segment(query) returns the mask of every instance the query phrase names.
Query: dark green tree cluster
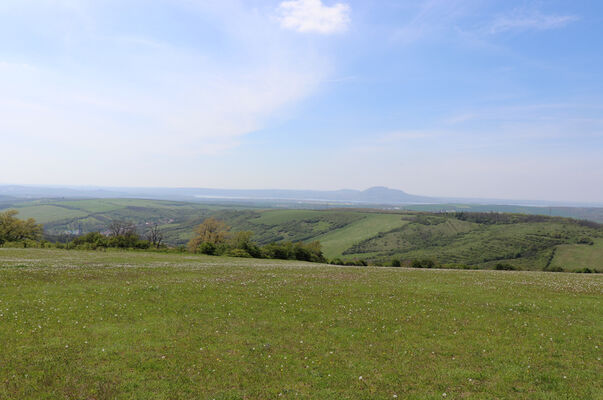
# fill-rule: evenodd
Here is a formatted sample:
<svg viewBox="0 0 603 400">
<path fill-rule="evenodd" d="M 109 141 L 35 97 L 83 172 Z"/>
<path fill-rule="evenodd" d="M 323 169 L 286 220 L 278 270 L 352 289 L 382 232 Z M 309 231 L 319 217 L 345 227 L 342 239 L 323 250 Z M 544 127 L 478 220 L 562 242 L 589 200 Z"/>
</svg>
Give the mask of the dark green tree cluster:
<svg viewBox="0 0 603 400">
<path fill-rule="evenodd" d="M 36 224 L 34 219 L 21 220 L 15 217 L 19 212 L 15 210 L 9 210 L 0 213 L 0 245 L 1 245 L 7 242 L 21 242 L 25 243 L 28 241 L 36 241 L 41 238 L 43 231 L 42 225 Z"/>
<path fill-rule="evenodd" d="M 330 261 L 330 263 L 334 265 L 349 266 L 367 266 L 369 265 L 367 261 L 362 259 L 347 260 L 343 260 L 339 258 L 337 258 Z"/>
<path fill-rule="evenodd" d="M 260 247 L 252 239 L 253 233 L 249 231 L 230 232 L 230 228 L 222 221 L 212 218 L 208 218 L 195 229 L 195 236 L 188 242 L 188 248 L 190 252 L 212 255 L 224 255 L 238 257 L 281 259 L 286 260 L 296 260 L 314 262 L 327 262 L 322 253 L 321 245 L 318 241 L 310 243 L 296 242 L 273 243 Z"/>
</svg>

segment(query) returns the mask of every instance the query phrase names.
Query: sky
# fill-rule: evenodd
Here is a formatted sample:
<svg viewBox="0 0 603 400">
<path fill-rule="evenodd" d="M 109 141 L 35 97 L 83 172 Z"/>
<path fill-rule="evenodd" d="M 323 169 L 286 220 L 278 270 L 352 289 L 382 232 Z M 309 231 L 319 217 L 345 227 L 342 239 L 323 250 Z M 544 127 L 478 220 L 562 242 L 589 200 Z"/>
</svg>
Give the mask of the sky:
<svg viewBox="0 0 603 400">
<path fill-rule="evenodd" d="M 570 1 L 498 0 L 99 0 L 1 0 L 0 13 L 0 183 L 111 186 L 186 187 L 256 189 L 363 189 L 373 186 L 386 186 L 421 195 L 592 202 L 603 202 L 603 2 L 597 0 Z"/>
</svg>

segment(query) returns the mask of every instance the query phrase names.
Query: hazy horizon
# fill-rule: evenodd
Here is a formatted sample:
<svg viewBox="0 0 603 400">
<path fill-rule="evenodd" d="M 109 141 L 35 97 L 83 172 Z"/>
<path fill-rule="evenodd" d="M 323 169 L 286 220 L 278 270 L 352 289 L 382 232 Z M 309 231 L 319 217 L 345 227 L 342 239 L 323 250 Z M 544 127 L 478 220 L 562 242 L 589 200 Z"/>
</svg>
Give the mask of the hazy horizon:
<svg viewBox="0 0 603 400">
<path fill-rule="evenodd" d="M 603 41 L 603 4 L 594 0 L 581 2 L 528 0 L 520 2 L 462 0 L 384 1 L 334 0 L 304 0 L 140 1 L 4 0 L 0 6 L 0 134 L 3 162 L 0 184 L 63 186 L 315 190 L 364 189 L 380 185 L 418 195 L 441 197 L 511 199 L 603 203 Z"/>
<path fill-rule="evenodd" d="M 134 198 L 144 198 L 143 193 L 152 193 L 153 191 L 206 190 L 218 192 L 316 192 L 325 194 L 350 191 L 360 193 L 376 189 L 384 189 L 403 192 L 407 195 L 427 198 L 426 204 L 444 204 L 448 202 L 461 202 L 465 201 L 469 204 L 512 205 L 527 205 L 537 207 L 547 207 L 551 206 L 568 207 L 603 207 L 603 202 L 591 201 L 559 200 L 551 200 L 539 198 L 478 197 L 458 196 L 451 196 L 444 194 L 427 195 L 420 193 L 412 193 L 403 189 L 384 186 L 375 186 L 360 188 L 341 188 L 319 189 L 293 188 L 294 189 L 264 187 L 250 188 L 209 187 L 143 186 L 115 186 L 81 185 L 39 184 L 15 184 L 0 182 L 0 196 L 2 196 L 2 187 L 10 186 L 43 189 L 66 189 L 84 192 L 89 191 L 100 191 L 113 192 L 125 191 L 121 194 L 129 193 Z M 230 197 L 215 195 L 207 198 L 226 199 Z M 232 198 L 253 200 L 254 197 L 241 196 Z M 420 204 L 420 201 L 409 201 L 408 204 Z M 66 192 L 62 197 L 69 197 L 74 195 Z M 384 201 L 384 204 L 395 204 L 390 201 Z M 193 197 L 204 198 L 205 196 L 199 195 Z M 328 199 L 316 199 L 314 200 L 328 201 Z M 339 201 L 356 201 L 348 199 Z"/>
</svg>

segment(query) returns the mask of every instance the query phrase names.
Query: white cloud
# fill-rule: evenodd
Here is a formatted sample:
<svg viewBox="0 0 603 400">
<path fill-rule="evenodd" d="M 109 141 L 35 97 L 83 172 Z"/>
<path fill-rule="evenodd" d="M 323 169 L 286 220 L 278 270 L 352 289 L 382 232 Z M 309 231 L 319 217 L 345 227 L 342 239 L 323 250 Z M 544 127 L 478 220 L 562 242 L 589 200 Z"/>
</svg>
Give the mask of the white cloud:
<svg viewBox="0 0 603 400">
<path fill-rule="evenodd" d="M 22 34 L 24 44 L 19 54 L 8 54 L 0 59 L 0 140 L 6 164 L 18 159 L 17 153 L 36 161 L 31 168 L 12 169 L 2 176 L 3 180 L 29 183 L 72 179 L 70 183 L 96 182 L 109 185 L 203 185 L 213 179 L 219 186 L 218 173 L 208 160 L 227 157 L 246 141 L 245 136 L 270 125 L 273 120 L 284 118 L 296 104 L 314 93 L 329 77 L 331 69 L 328 56 L 308 48 L 296 38 L 279 36 L 280 27 L 269 23 L 270 15 L 249 12 L 249 8 L 237 0 L 215 2 L 191 5 L 185 9 L 191 17 L 208 18 L 215 25 L 203 27 L 204 36 L 189 26 L 181 30 L 200 35 L 195 41 L 174 34 L 164 35 L 140 18 L 139 29 L 131 30 L 129 21 L 114 26 L 106 21 L 132 6 L 116 2 L 110 10 L 91 9 L 81 17 L 63 18 L 62 9 L 49 9 L 49 15 L 29 15 L 19 8 L 11 28 L 15 35 Z M 50 50 L 39 53 L 38 32 Z M 221 39 L 219 49 L 214 49 L 212 34 Z M 56 19 L 66 26 L 59 30 L 55 24 Z M 9 19 L 0 13 L 0 25 Z M 171 22 L 167 17 L 159 22 L 169 26 Z M 35 33 L 28 30 L 28 26 L 37 26 Z M 225 163 L 224 169 L 236 168 Z M 192 171 L 185 178 L 184 170 Z"/>
<path fill-rule="evenodd" d="M 107 147 L 129 152 L 134 148 L 141 157 L 158 152 L 166 152 L 193 157 L 200 154 L 215 154 L 236 146 L 243 136 L 263 128 L 271 118 L 278 117 L 282 110 L 311 95 L 327 77 L 330 69 L 325 58 L 318 54 L 300 50 L 294 41 L 279 38 L 273 25 L 265 23 L 269 17 L 254 15 L 235 3 L 229 3 L 230 17 L 235 13 L 237 28 L 232 35 L 226 24 L 235 24 L 230 18 L 219 26 L 226 31 L 222 39 L 235 49 L 223 56 L 219 53 L 210 53 L 205 47 L 183 46 L 143 32 L 133 34 L 109 31 L 88 32 L 79 30 L 78 40 L 66 41 L 63 30 L 57 30 L 46 16 L 35 20 L 52 45 L 69 43 L 69 68 L 59 68 L 42 60 L 37 64 L 0 60 L 0 138 L 11 137 L 34 142 L 54 141 L 68 148 L 93 153 L 98 149 Z M 90 14 L 98 26 L 103 26 L 103 15 L 92 10 Z M 64 22 L 69 27 L 79 28 L 79 20 Z M 245 39 L 236 36 L 245 31 Z M 199 14 L 209 10 L 198 9 Z"/>
<path fill-rule="evenodd" d="M 311 33 L 330 34 L 342 32 L 346 30 L 350 22 L 350 6 L 341 2 L 330 6 L 323 5 L 322 0 L 291 0 L 281 2 L 278 8 L 280 22 L 282 27 L 304 33 Z"/>
<path fill-rule="evenodd" d="M 498 17 L 489 27 L 490 33 L 495 34 L 509 31 L 546 30 L 561 28 L 569 24 L 578 20 L 578 17 L 570 15 L 548 15 L 537 12 L 528 12 L 521 10 L 515 10 L 512 14 Z"/>
</svg>

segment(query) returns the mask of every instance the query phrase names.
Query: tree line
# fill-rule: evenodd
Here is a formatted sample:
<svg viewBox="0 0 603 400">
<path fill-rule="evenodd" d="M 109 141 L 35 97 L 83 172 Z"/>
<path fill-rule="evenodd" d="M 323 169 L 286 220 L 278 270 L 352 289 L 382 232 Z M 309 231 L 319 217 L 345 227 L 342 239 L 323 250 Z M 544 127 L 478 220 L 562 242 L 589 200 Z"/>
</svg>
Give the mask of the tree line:
<svg viewBox="0 0 603 400">
<path fill-rule="evenodd" d="M 323 254 L 320 242 L 316 241 L 308 243 L 300 242 L 274 242 L 261 246 L 254 242 L 252 231 L 234 231 L 224 222 L 212 217 L 206 219 L 195 228 L 194 235 L 189 241 L 186 247 L 175 249 L 164 244 L 164 236 L 158 224 L 149 225 L 144 234 L 140 236 L 134 223 L 125 221 L 112 221 L 105 232 L 91 232 L 76 237 L 66 243 L 59 242 L 51 243 L 43 240 L 43 226 L 31 218 L 23 221 L 15 216 L 19 213 L 15 210 L 0 212 L 0 246 L 17 244 L 22 247 L 51 247 L 73 249 L 100 250 L 109 248 L 128 249 L 144 249 L 188 251 L 192 253 L 221 256 L 294 260 L 352 266 L 365 266 L 370 265 L 364 260 L 327 260 Z M 402 260 L 396 258 L 372 265 L 396 267 L 474 269 L 478 266 L 458 265 L 442 265 L 431 259 Z M 509 219 L 490 213 L 457 213 L 459 219 L 483 221 L 487 220 L 491 223 L 509 223 Z M 498 263 L 494 269 L 501 270 L 517 270 L 517 266 L 506 263 Z M 584 237 L 579 240 L 577 244 L 594 245 L 592 239 Z M 551 268 L 547 265 L 543 270 L 554 272 L 564 272 L 560 267 Z M 584 268 L 576 272 L 601 272 L 596 269 Z M 527 216 L 526 219 L 532 220 L 533 216 Z"/>
<path fill-rule="evenodd" d="M 327 261 L 322 252 L 320 242 L 303 243 L 281 242 L 260 246 L 253 241 L 253 233 L 249 231 L 233 231 L 224 222 L 214 218 L 208 218 L 196 227 L 194 236 L 183 250 L 206 255 L 293 260 L 323 263 Z M 164 236 L 158 224 L 150 225 L 143 235 L 139 234 L 136 226 L 133 222 L 115 220 L 111 222 L 104 233 L 98 232 L 91 232 L 73 238 L 65 243 L 57 242 L 51 245 L 58 248 L 93 250 L 100 250 L 109 248 L 128 249 L 170 249 L 164 242 Z M 24 247 L 51 244 L 42 240 L 43 226 L 36 223 L 34 219 L 21 220 L 15 216 L 19 213 L 15 210 L 11 210 L 0 213 L 0 245 L 7 243 L 16 243 Z"/>
<path fill-rule="evenodd" d="M 243 231 L 231 232 L 230 227 L 220 220 L 209 217 L 195 229 L 195 235 L 188 243 L 187 247 L 190 252 L 211 255 L 220 255 L 255 258 L 264 258 L 318 262 L 323 263 L 327 261 L 322 252 L 320 241 L 315 241 L 310 243 L 296 242 L 279 242 L 260 246 L 252 240 L 253 235 L 252 231 Z"/>
</svg>

